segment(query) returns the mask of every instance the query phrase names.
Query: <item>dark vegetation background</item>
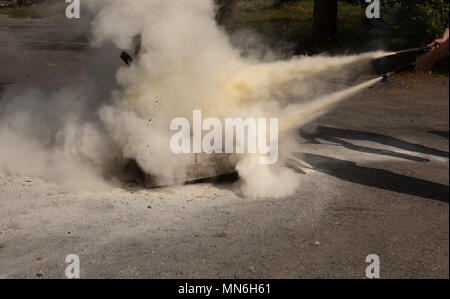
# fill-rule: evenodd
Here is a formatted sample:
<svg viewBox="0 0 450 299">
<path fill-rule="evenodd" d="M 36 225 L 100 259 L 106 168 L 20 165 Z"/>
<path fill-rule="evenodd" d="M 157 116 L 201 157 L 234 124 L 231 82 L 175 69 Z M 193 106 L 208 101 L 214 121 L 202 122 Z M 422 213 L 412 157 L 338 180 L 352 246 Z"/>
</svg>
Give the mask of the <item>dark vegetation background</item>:
<svg viewBox="0 0 450 299">
<path fill-rule="evenodd" d="M 215 0 L 220 8 L 217 15 L 218 22 L 224 26 L 230 33 L 237 33 L 247 31 L 258 33 L 261 38 L 273 48 L 286 47 L 297 54 L 308 53 L 312 54 L 323 51 L 339 53 L 352 53 L 378 49 L 389 50 L 397 50 L 426 45 L 436 37 L 440 37 L 448 24 L 449 12 L 449 0 L 381 0 L 381 18 L 368 20 L 365 13 L 366 5 L 364 0 Z M 64 18 L 64 11 L 59 11 L 67 5 L 64 0 L 0 0 L 0 13 L 8 14 L 19 17 L 40 17 L 54 15 Z M 328 20 L 334 27 L 334 31 L 328 36 L 314 28 L 314 18 Z M 317 4 L 324 5 L 319 15 L 313 13 Z M 337 14 L 331 8 L 333 3 L 337 3 Z M 60 6 L 59 10 L 55 10 L 55 2 Z M 332 20 L 335 13 L 336 21 Z M 316 8 L 316 13 L 320 10 Z"/>
<path fill-rule="evenodd" d="M 219 11 L 219 21 L 223 22 L 229 31 L 246 30 L 251 30 L 280 43 L 287 42 L 297 44 L 296 52 L 301 53 L 327 50 L 335 52 L 358 52 L 377 49 L 394 50 L 424 46 L 436 38 L 441 36 L 448 23 L 449 13 L 449 0 L 381 0 L 381 19 L 367 19 L 365 12 L 367 5 L 364 0 L 254 0 L 216 0 L 224 6 L 229 5 L 232 12 L 226 12 L 224 17 Z M 314 9 L 318 2 L 337 3 L 337 19 L 335 25 L 336 35 L 327 42 L 320 41 L 321 37 L 314 36 Z M 325 7 L 325 15 L 330 9 Z M 324 18 L 331 18 L 327 14 Z"/>
</svg>

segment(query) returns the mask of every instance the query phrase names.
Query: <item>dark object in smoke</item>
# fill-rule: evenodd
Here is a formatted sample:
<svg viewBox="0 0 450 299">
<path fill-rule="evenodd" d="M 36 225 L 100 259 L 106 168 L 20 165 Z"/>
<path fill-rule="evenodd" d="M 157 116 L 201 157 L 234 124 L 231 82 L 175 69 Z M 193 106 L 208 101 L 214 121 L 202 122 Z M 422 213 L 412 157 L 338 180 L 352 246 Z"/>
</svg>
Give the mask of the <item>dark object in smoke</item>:
<svg viewBox="0 0 450 299">
<path fill-rule="evenodd" d="M 133 42 L 134 48 L 133 52 L 135 57 L 138 57 L 141 51 L 142 41 L 142 35 L 140 34 L 138 34 L 133 37 Z M 134 59 L 128 52 L 124 51 L 123 50 L 120 56 L 123 61 L 128 65 L 130 65 L 134 60 Z"/>
<path fill-rule="evenodd" d="M 212 179 L 225 176 L 229 176 L 236 173 L 235 165 L 237 163 L 227 156 L 220 155 L 211 158 L 208 162 L 208 160 L 201 162 L 196 161 L 190 164 L 186 167 L 180 166 L 177 172 L 182 173 L 186 173 L 186 177 L 183 179 L 179 179 L 173 182 L 173 184 L 190 183 L 194 183 L 203 180 Z M 122 170 L 120 178 L 123 181 L 131 183 L 137 183 L 143 185 L 147 188 L 157 188 L 167 186 L 169 184 L 162 184 L 157 181 L 154 176 L 148 174 L 139 166 L 135 160 L 129 160 Z"/>
<path fill-rule="evenodd" d="M 130 65 L 133 61 L 133 59 L 126 51 L 122 51 L 121 55 L 120 56 L 123 61 L 128 65 Z"/>
<path fill-rule="evenodd" d="M 133 43 L 135 46 L 134 53 L 136 57 L 139 56 L 141 50 L 142 44 L 142 35 L 140 34 L 138 34 L 133 37 Z"/>
<path fill-rule="evenodd" d="M 125 51 L 122 51 L 121 55 L 120 56 L 121 59 L 128 65 L 129 65 L 133 62 L 133 58 Z"/>
<path fill-rule="evenodd" d="M 208 161 L 200 162 L 196 161 L 186 166 L 187 167 L 182 166 L 176 171 L 179 173 L 186 173 L 186 178 L 177 180 L 172 184 L 189 183 L 194 183 L 203 180 L 217 178 L 219 177 L 232 175 L 236 173 L 236 162 L 229 158 L 228 156 L 219 155 L 214 157 L 213 157 Z M 168 186 L 167 184 L 162 184 L 156 180 L 154 176 L 144 173 L 144 181 L 142 182 L 146 188 L 157 188 L 161 187 Z"/>
<path fill-rule="evenodd" d="M 404 50 L 396 52 L 394 54 L 379 58 L 372 61 L 372 66 L 375 73 L 381 75 L 389 73 L 397 72 L 405 70 L 412 66 L 418 56 L 431 49 L 428 47 L 417 48 Z"/>
</svg>

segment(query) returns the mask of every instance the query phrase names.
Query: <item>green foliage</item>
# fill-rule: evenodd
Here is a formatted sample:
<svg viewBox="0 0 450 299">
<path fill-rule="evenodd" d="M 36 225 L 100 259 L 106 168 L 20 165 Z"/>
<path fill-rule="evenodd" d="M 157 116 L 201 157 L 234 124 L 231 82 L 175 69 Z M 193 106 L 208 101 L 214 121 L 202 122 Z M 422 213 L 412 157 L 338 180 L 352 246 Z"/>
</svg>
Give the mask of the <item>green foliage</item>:
<svg viewBox="0 0 450 299">
<path fill-rule="evenodd" d="M 56 19 L 66 19 L 64 12 L 67 5 L 65 1 L 55 0 L 41 0 L 27 1 L 23 2 L 25 5 L 20 6 L 18 0 L 12 0 L 9 6 L 0 7 L 0 14 L 6 14 L 13 17 L 22 18 L 39 18 L 46 17 Z"/>
<path fill-rule="evenodd" d="M 429 43 L 434 39 L 441 36 L 448 24 L 449 6 L 449 0 L 380 0 L 382 5 L 381 12 L 381 18 L 369 20 L 366 16 L 365 11 L 367 4 L 364 0 L 340 0 L 338 11 L 338 39 L 335 44 L 330 46 L 334 49 L 352 52 L 357 52 L 377 49 L 396 50 L 423 46 Z M 230 30 L 244 28 L 253 30 L 269 38 L 276 39 L 293 43 L 297 43 L 299 49 L 309 50 L 316 46 L 312 38 L 312 29 L 314 0 L 239 0 L 233 19 L 229 27 Z"/>
<path fill-rule="evenodd" d="M 403 48 L 423 46 L 429 43 L 434 39 L 441 36 L 444 30 L 448 25 L 449 11 L 449 0 L 383 0 L 382 5 L 381 18 L 377 20 L 371 20 L 369 23 L 369 36 L 372 41 L 373 46 L 382 45 L 386 48 L 393 49 L 401 49 Z"/>
</svg>

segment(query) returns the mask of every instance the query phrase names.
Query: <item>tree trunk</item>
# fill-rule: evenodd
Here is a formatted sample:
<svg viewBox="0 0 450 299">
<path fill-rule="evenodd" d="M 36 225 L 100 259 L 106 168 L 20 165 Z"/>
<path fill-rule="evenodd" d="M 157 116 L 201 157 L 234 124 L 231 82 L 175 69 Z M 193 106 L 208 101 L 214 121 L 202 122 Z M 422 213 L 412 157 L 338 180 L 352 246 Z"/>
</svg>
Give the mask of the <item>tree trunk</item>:
<svg viewBox="0 0 450 299">
<path fill-rule="evenodd" d="M 317 43 L 321 44 L 328 43 L 332 41 L 336 40 L 337 28 L 337 18 L 338 4 L 337 0 L 315 0 L 314 7 L 314 18 L 313 31 L 314 39 Z"/>
</svg>

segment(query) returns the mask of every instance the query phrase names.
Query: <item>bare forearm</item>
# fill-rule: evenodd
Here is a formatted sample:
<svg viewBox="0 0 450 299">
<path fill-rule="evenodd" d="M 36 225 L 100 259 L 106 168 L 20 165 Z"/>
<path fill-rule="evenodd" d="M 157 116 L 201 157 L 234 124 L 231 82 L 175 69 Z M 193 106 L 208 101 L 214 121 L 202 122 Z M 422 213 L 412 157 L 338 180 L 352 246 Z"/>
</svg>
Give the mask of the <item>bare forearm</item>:
<svg viewBox="0 0 450 299">
<path fill-rule="evenodd" d="M 446 57 L 448 54 L 449 56 L 449 39 L 447 39 L 447 41 L 441 45 L 438 49 L 434 50 L 436 51 L 436 55 L 438 59 L 440 59 Z"/>
</svg>

